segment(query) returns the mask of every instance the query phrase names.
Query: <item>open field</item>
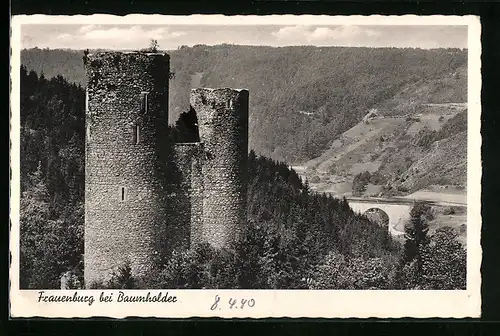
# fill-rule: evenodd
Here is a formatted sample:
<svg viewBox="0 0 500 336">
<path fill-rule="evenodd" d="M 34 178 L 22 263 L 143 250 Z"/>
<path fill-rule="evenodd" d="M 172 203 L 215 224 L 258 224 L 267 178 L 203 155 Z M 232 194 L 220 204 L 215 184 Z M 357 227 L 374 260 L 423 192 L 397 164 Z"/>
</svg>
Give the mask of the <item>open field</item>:
<svg viewBox="0 0 500 336">
<path fill-rule="evenodd" d="M 431 200 L 437 202 L 442 202 L 463 204 L 467 204 L 467 195 L 465 191 L 461 193 L 455 193 L 441 192 L 426 190 L 420 190 L 416 192 L 403 197 L 407 199 L 422 200 Z"/>
</svg>

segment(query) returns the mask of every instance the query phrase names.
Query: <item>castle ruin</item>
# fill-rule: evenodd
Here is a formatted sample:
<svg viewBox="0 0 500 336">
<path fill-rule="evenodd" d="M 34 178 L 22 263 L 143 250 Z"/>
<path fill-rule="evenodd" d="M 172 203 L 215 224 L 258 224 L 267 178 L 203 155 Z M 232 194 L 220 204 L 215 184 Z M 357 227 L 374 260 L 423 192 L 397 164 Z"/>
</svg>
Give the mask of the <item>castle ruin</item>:
<svg viewBox="0 0 500 336">
<path fill-rule="evenodd" d="M 248 142 L 248 103 L 249 95 L 247 90 L 198 88 L 191 91 L 190 103 L 197 115 L 199 142 L 173 143 L 168 136 L 168 99 L 170 68 L 170 57 L 163 53 L 125 52 L 103 52 L 84 57 L 87 80 L 86 104 L 85 177 L 85 281 L 87 287 L 94 282 L 106 280 L 117 266 L 129 263 L 133 275 L 146 275 L 155 264 L 174 249 L 185 249 L 205 241 L 216 247 L 227 247 L 242 236 L 246 221 L 246 183 Z"/>
</svg>

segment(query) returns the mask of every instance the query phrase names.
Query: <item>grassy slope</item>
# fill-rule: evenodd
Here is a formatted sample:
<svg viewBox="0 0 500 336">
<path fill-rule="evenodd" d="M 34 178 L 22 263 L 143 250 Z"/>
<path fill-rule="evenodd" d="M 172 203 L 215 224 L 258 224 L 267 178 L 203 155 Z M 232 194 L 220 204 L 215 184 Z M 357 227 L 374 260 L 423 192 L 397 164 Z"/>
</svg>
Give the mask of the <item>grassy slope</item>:
<svg viewBox="0 0 500 336">
<path fill-rule="evenodd" d="M 427 148 L 415 145 L 415 139 L 423 128 L 438 131 L 453 117 L 465 109 L 464 104 L 448 104 L 461 101 L 465 98 L 458 99 L 463 94 L 465 66 L 440 78 L 423 81 L 418 85 L 410 84 L 393 97 L 377 106 L 379 117 L 366 122 L 362 121 L 342 134 L 322 155 L 303 164 L 308 168 L 307 175 L 311 178 L 319 175 L 321 182 L 310 184 L 314 189 L 335 191 L 342 194 L 351 192 L 349 186 L 356 174 L 365 171 L 382 173 L 396 189 L 415 191 L 435 184 L 442 185 L 457 185 L 465 188 L 466 180 L 467 136 L 466 132 L 461 132 L 435 142 L 431 147 Z M 365 195 L 377 195 L 382 189 L 369 184 Z"/>
<path fill-rule="evenodd" d="M 432 146 L 431 150 L 418 160 L 411 165 L 403 175 L 405 179 L 401 184 L 409 189 L 416 190 L 435 184 L 440 185 L 457 185 L 465 187 L 466 183 L 467 161 L 467 136 L 466 132 L 462 132 L 454 136 L 438 141 Z"/>
</svg>

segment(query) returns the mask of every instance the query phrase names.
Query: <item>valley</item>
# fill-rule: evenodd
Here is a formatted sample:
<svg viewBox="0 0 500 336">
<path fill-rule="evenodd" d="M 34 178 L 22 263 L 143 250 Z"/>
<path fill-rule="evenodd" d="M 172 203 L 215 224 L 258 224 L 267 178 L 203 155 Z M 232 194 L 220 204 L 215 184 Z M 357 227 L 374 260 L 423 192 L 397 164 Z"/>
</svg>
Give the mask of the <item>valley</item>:
<svg viewBox="0 0 500 336">
<path fill-rule="evenodd" d="M 320 156 L 302 164 L 300 172 L 307 177 L 311 187 L 318 191 L 327 192 L 348 196 L 352 195 L 354 176 L 367 172 L 376 179 L 371 178 L 356 196 L 403 196 L 432 185 L 440 185 L 465 189 L 466 167 L 466 107 L 448 108 L 439 105 L 440 113 L 436 113 L 436 108 L 426 107 L 422 112 L 404 116 L 378 116 L 363 120 L 334 140 L 331 146 Z M 457 120 L 460 125 L 454 126 Z"/>
<path fill-rule="evenodd" d="M 383 198 L 389 204 L 417 200 L 447 204 L 436 208 L 436 213 L 447 213 L 452 203 L 464 204 L 466 195 L 467 141 L 467 62 L 466 51 L 455 49 L 429 50 L 380 48 L 294 47 L 281 48 L 227 45 L 213 46 L 200 45 L 169 51 L 172 69 L 175 75 L 170 84 L 169 121 L 174 124 L 180 113 L 189 109 L 188 89 L 195 87 L 244 87 L 250 90 L 249 146 L 257 153 L 293 166 L 297 173 L 307 180 L 311 190 L 353 199 L 362 198 L 369 201 Z M 22 50 L 22 63 L 39 74 L 43 73 L 48 78 L 60 75 L 72 82 L 85 86 L 82 58 L 83 51 L 35 49 Z M 465 221 L 465 214 L 439 215 L 443 223 L 459 226 Z"/>
<path fill-rule="evenodd" d="M 321 190 L 314 183 L 310 183 L 311 190 L 315 192 L 330 194 L 337 198 L 345 197 L 354 211 L 363 214 L 369 209 L 380 209 L 388 214 L 390 219 L 389 224 L 389 231 L 394 238 L 401 241 L 404 241 L 404 227 L 409 219 L 409 213 L 414 204 L 419 201 L 424 202 L 431 206 L 433 214 L 433 219 L 429 221 L 430 234 L 434 233 L 437 229 L 446 226 L 454 228 L 459 234 L 459 240 L 465 247 L 467 243 L 467 196 L 465 190 L 451 186 L 439 186 L 435 185 L 415 192 L 405 196 L 379 197 L 375 196 L 366 196 L 358 197 L 352 196 L 352 192 L 348 191 L 352 184 L 345 182 L 342 189 L 337 189 L 325 187 Z M 295 166 L 294 168 L 303 180 L 307 180 L 306 167 L 302 166 Z"/>
<path fill-rule="evenodd" d="M 411 114 L 399 115 L 392 113 L 384 115 L 374 108 L 357 124 L 339 136 L 325 152 L 320 156 L 293 167 L 303 179 L 308 181 L 311 191 L 330 194 L 336 197 L 346 197 L 353 210 L 362 213 L 371 208 L 378 208 L 388 212 L 390 219 L 389 230 L 394 237 L 403 238 L 405 222 L 409 220 L 409 212 L 414 202 L 421 201 L 431 205 L 435 217 L 429 223 L 431 233 L 442 226 L 450 226 L 457 230 L 461 242 L 466 245 L 467 202 L 466 181 L 466 122 L 467 105 L 462 103 L 450 103 L 434 104 L 430 103 L 416 106 Z M 362 176 L 368 176 L 363 183 L 359 182 Z"/>
</svg>

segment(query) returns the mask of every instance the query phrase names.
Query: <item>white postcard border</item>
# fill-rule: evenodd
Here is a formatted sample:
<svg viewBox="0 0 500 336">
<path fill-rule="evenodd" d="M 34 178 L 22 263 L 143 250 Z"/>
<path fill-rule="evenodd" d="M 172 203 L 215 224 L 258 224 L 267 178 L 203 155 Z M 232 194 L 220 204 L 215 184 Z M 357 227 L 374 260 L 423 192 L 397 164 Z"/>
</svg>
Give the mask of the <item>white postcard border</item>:
<svg viewBox="0 0 500 336">
<path fill-rule="evenodd" d="M 474 16 L 418 16 L 414 15 L 394 16 L 320 16 L 306 15 L 234 16 L 212 15 L 172 16 L 134 14 L 122 17 L 109 15 L 71 16 L 20 15 L 12 18 L 11 43 L 11 125 L 10 132 L 11 142 L 10 237 L 11 264 L 10 271 L 10 313 L 12 317 L 95 317 L 102 316 L 120 318 L 131 316 L 172 318 L 203 317 L 243 318 L 286 317 L 364 318 L 373 317 L 387 318 L 406 317 L 444 317 L 455 318 L 480 316 L 481 306 L 481 275 L 480 271 L 482 252 L 480 243 L 481 227 L 481 143 L 480 125 L 481 105 L 481 44 L 480 40 L 481 30 L 479 18 Z M 19 205 L 20 201 L 19 160 L 20 123 L 19 116 L 19 77 L 21 41 L 21 24 L 93 24 L 134 24 L 149 25 L 155 24 L 258 25 L 323 25 L 468 25 L 468 129 L 467 196 L 467 289 L 459 291 L 393 291 L 271 290 L 168 290 L 169 294 L 177 297 L 177 303 L 101 303 L 97 301 L 101 292 L 118 297 L 119 290 L 67 290 L 45 290 L 46 295 L 94 295 L 95 301 L 90 305 L 86 303 L 38 303 L 39 290 L 19 290 Z M 227 302 L 230 298 L 240 300 L 255 299 L 255 306 L 238 310 L 229 308 Z M 125 295 L 144 295 L 149 291 L 153 296 L 161 291 L 164 295 L 167 290 L 124 290 Z M 212 310 L 216 295 L 221 298 L 217 308 Z"/>
</svg>

